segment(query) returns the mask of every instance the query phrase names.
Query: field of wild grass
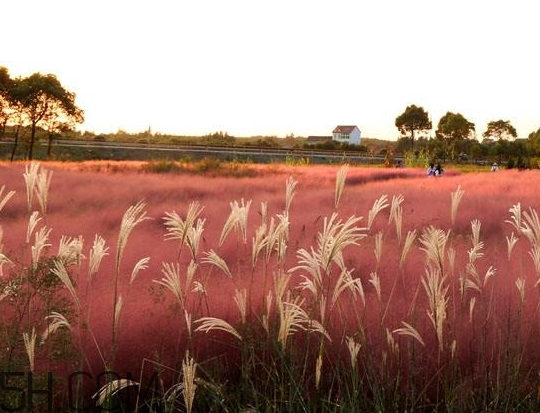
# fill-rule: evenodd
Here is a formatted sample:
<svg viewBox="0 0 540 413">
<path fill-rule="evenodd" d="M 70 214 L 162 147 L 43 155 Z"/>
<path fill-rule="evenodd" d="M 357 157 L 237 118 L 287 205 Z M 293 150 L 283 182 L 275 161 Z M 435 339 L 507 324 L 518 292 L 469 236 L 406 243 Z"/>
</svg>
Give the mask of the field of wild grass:
<svg viewBox="0 0 540 413">
<path fill-rule="evenodd" d="M 540 407 L 540 235 L 538 171 L 505 171 L 464 175 L 451 170 L 441 177 L 428 178 L 421 169 L 372 169 L 335 166 L 240 165 L 218 171 L 179 169 L 159 174 L 147 164 L 109 163 L 7 163 L 0 165 L 0 305 L 1 309 L 0 362 L 3 371 L 54 372 L 54 403 L 63 408 L 85 410 L 95 403 L 125 410 L 266 412 L 419 411 L 529 411 Z M 67 378 L 73 371 L 78 373 L 66 396 Z M 3 407 L 16 402 L 5 395 Z"/>
</svg>

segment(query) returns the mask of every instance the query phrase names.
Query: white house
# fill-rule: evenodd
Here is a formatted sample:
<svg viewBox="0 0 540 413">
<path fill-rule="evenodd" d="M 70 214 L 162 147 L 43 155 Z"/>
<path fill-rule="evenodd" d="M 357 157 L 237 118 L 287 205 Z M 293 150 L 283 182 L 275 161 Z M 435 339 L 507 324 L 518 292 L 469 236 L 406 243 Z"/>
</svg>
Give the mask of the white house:
<svg viewBox="0 0 540 413">
<path fill-rule="evenodd" d="M 353 144 L 359 145 L 361 140 L 361 132 L 357 126 L 353 125 L 339 125 L 332 131 L 332 139 L 339 142 L 347 142 Z"/>
</svg>

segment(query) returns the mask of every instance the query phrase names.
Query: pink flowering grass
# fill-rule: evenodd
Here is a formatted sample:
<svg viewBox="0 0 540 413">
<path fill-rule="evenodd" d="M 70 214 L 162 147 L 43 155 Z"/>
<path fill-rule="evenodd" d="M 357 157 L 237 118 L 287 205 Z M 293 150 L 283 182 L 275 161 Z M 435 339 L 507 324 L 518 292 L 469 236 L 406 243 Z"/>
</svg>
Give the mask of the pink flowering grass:
<svg viewBox="0 0 540 413">
<path fill-rule="evenodd" d="M 402 400 L 404 405 L 456 403 L 463 388 L 485 401 L 489 393 L 531 395 L 537 380 L 539 330 L 537 273 L 533 252 L 537 246 L 511 224 L 511 209 L 519 203 L 522 213 L 539 210 L 540 202 L 535 189 L 540 177 L 536 171 L 500 171 L 496 173 L 461 174 L 451 170 L 439 178 L 427 178 L 423 170 L 409 169 L 349 168 L 339 203 L 336 207 L 334 194 L 339 166 L 253 166 L 248 177 L 208 176 L 185 172 L 165 174 L 143 173 L 140 165 L 52 164 L 42 164 L 53 173 L 47 212 L 39 224 L 52 229 L 45 257 L 55 258 L 61 236 L 82 237 L 84 258 L 80 269 L 68 269 L 83 309 L 67 314 L 73 324 L 72 344 L 82 356 L 77 367 L 87 369 L 113 368 L 122 371 L 140 371 L 142 359 L 151 359 L 176 369 L 187 351 L 205 365 L 206 380 L 241 382 L 246 374 L 255 374 L 260 386 L 271 380 L 259 371 L 287 361 L 308 400 L 325 387 L 327 400 L 354 394 L 375 399 L 381 395 Z M 28 218 L 22 164 L 4 164 L 0 166 L 1 184 L 17 192 L 0 213 L 3 235 L 1 251 L 14 263 L 3 265 L 6 280 L 31 260 L 29 245 L 25 241 Z M 322 230 L 334 212 L 338 223 L 357 217 L 358 239 L 333 258 L 317 287 L 305 264 L 301 269 L 300 254 L 316 251 Z M 124 212 L 139 201 L 144 201 L 147 218 L 136 226 L 128 239 L 121 266 L 118 291 L 124 302 L 118 318 L 118 343 L 114 343 L 113 310 L 116 245 Z M 289 225 L 283 255 L 262 248 L 253 266 L 253 239 L 262 222 L 275 225 L 284 213 L 286 180 L 291 178 L 297 182 L 288 213 Z M 165 214 L 174 212 L 184 219 L 194 200 L 202 207 L 199 217 L 205 224 L 195 257 L 180 239 L 166 240 Z M 234 202 L 240 205 L 251 202 L 246 224 L 246 243 L 238 227 L 233 228 L 220 246 L 219 241 Z M 89 249 L 96 234 L 103 236 L 109 249 L 98 272 L 89 280 L 86 276 Z M 283 342 L 280 336 L 284 309 L 296 303 L 310 319 L 290 331 Z M 182 302 L 158 281 L 164 278 L 164 264 L 178 265 L 182 289 Z M 439 261 L 430 260 L 422 240 L 431 228 L 446 240 Z M 214 327 L 197 331 L 204 316 L 226 321 L 242 339 Z M 389 216 L 392 199 L 403 195 L 401 225 Z M 42 319 L 30 316 L 20 320 L 22 333 L 36 324 L 41 331 L 46 325 Z M 367 228 L 370 209 L 384 196 L 386 204 Z M 130 284 L 131 270 L 144 257 L 151 258 L 148 264 Z M 45 347 L 36 349 L 38 360 L 51 369 L 50 356 Z M 208 260 L 211 250 L 225 262 L 231 275 Z M 247 299 L 245 321 L 235 298 L 243 290 Z M 438 298 L 428 294 L 428 279 L 440 285 L 442 293 Z M 473 257 L 473 220 L 479 221 L 479 238 L 476 253 Z M 461 190 L 463 194 L 452 222 L 452 197 Z M 280 297 L 276 289 L 277 278 L 291 276 Z M 187 269 L 192 258 L 198 265 L 192 279 L 186 284 Z M 352 366 L 346 343 L 359 344 Z M 407 255 L 402 258 L 406 236 L 415 233 Z M 348 270 L 352 284 L 339 289 L 339 282 L 347 282 L 342 269 Z M 322 376 L 316 379 L 317 356 L 323 355 L 319 366 Z M 363 390 L 346 382 L 353 378 L 363 385 Z M 508 238 L 518 238 L 509 255 Z M 9 309 L 10 297 L 5 296 L 0 305 Z M 15 313 L 3 311 L 4 323 Z M 65 290 L 56 296 L 70 299 Z M 262 202 L 268 207 L 264 218 Z"/>
</svg>

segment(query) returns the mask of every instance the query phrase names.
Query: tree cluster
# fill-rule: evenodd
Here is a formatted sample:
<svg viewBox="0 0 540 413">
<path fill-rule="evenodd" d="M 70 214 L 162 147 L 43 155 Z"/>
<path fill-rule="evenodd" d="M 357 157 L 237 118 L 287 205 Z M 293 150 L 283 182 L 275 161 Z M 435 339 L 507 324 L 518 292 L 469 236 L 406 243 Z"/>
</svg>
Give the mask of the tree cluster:
<svg viewBox="0 0 540 413">
<path fill-rule="evenodd" d="M 36 132 L 38 128 L 46 131 L 48 138 L 48 145 L 47 154 L 50 155 L 51 143 L 56 136 L 65 131 L 74 129 L 75 125 L 84 121 L 84 112 L 75 105 L 75 94 L 65 89 L 54 75 L 35 73 L 28 77 L 22 77 L 12 78 L 5 67 L 0 67 L 0 139 L 4 139 L 6 132 L 6 126 L 14 127 L 14 142 L 11 158 L 13 158 L 20 140 L 26 145 L 26 156 L 30 161 L 33 157 L 33 153 L 36 140 Z M 29 131 L 29 136 L 25 136 L 25 131 Z"/>
<path fill-rule="evenodd" d="M 485 159 L 489 157 L 500 162 L 512 162 L 521 167 L 535 166 L 531 160 L 540 156 L 540 129 L 530 134 L 527 140 L 516 140 L 517 134 L 516 130 L 508 120 L 502 120 L 490 121 L 482 135 L 483 141 L 477 140 L 475 124 L 466 119 L 461 113 L 448 112 L 442 116 L 437 125 L 434 136 L 430 136 L 432 125 L 429 115 L 423 108 L 415 105 L 410 105 L 395 119 L 395 125 L 403 137 L 398 141 L 397 151 L 402 152 L 410 151 L 415 152 L 423 151 L 428 153 L 430 157 L 445 160 L 460 161 Z"/>
</svg>

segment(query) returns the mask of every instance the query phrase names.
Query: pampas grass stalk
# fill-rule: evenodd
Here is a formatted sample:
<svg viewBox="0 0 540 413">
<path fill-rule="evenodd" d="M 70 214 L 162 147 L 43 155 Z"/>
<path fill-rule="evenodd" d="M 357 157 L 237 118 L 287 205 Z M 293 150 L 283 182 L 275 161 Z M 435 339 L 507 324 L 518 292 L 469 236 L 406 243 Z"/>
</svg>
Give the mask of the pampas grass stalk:
<svg viewBox="0 0 540 413">
<path fill-rule="evenodd" d="M 31 372 L 34 372 L 35 354 L 36 334 L 35 327 L 33 327 L 31 333 L 23 333 L 23 338 L 24 344 L 29 362 Z"/>
<path fill-rule="evenodd" d="M 285 207 L 285 213 L 288 214 L 290 209 L 291 204 L 295 194 L 295 189 L 298 183 L 299 182 L 295 180 L 291 177 L 289 177 L 286 182 L 286 186 Z"/>
<path fill-rule="evenodd" d="M 400 268 L 403 268 L 403 265 L 410 250 L 413 244 L 416 239 L 416 229 L 412 230 L 409 230 L 406 237 L 402 250 L 399 264 Z"/>
<path fill-rule="evenodd" d="M 377 266 L 378 268 L 379 266 L 381 261 L 383 248 L 383 232 L 381 231 L 375 235 L 375 246 L 374 250 Z"/>
<path fill-rule="evenodd" d="M 25 181 L 26 187 L 27 202 L 28 212 L 30 212 L 32 208 L 33 200 L 34 193 L 37 179 L 40 169 L 41 165 L 37 162 L 32 162 L 25 165 L 25 171 L 23 175 Z"/>
<path fill-rule="evenodd" d="M 148 264 L 150 260 L 150 257 L 147 257 L 140 259 L 135 265 L 132 271 L 129 283 L 132 284 L 138 276 L 139 272 L 148 268 Z"/>
<path fill-rule="evenodd" d="M 129 379 L 119 379 L 115 380 L 111 380 L 103 386 L 93 395 L 92 394 L 92 399 L 96 399 L 96 406 L 100 407 L 107 403 L 110 398 L 114 396 L 120 391 L 128 387 L 133 386 L 140 386 L 140 383 L 134 381 Z"/>
<path fill-rule="evenodd" d="M 218 255 L 215 251 L 211 250 L 209 252 L 205 252 L 205 256 L 207 257 L 202 260 L 203 263 L 207 263 L 215 266 L 222 270 L 229 278 L 233 278 L 232 273 L 231 273 L 225 260 Z"/>
<path fill-rule="evenodd" d="M 241 231 L 243 242 L 246 243 L 247 239 L 247 233 L 246 235 L 247 225 L 247 221 L 252 200 L 247 201 L 247 204 L 242 198 L 240 202 L 234 201 L 230 203 L 231 211 L 223 227 L 219 240 L 219 247 L 223 244 L 229 233 L 233 228 L 237 231 Z"/>
<path fill-rule="evenodd" d="M 98 271 L 102 261 L 104 257 L 108 255 L 109 247 L 105 246 L 106 242 L 104 238 L 98 235 L 95 235 L 92 248 L 91 249 L 89 255 L 88 280 L 90 281 L 93 277 Z"/>
<path fill-rule="evenodd" d="M 510 236 L 511 237 L 506 236 L 507 246 L 507 253 L 508 261 L 510 261 L 511 260 L 512 252 L 514 248 L 516 243 L 517 243 L 518 239 L 515 235 L 513 231 Z"/>
<path fill-rule="evenodd" d="M 388 207 L 388 200 L 387 202 L 388 196 L 385 194 L 383 194 L 375 201 L 372 207 L 368 213 L 368 219 L 367 230 L 371 229 L 371 227 L 377 215 L 383 210 Z"/>
<path fill-rule="evenodd" d="M 30 241 L 31 236 L 35 229 L 38 223 L 41 219 L 41 218 L 38 211 L 34 211 L 29 217 L 26 235 L 26 243 L 29 243 Z"/>
<path fill-rule="evenodd" d="M 54 333 L 60 328 L 66 328 L 69 330 L 73 330 L 71 325 L 65 316 L 58 312 L 52 311 L 49 315 L 44 318 L 48 323 L 41 337 L 40 343 L 43 345 L 49 336 Z"/>
<path fill-rule="evenodd" d="M 398 195 L 393 195 L 392 199 L 390 212 L 389 219 L 389 223 L 391 223 L 392 219 L 395 223 L 396 233 L 398 243 L 401 243 L 402 233 L 402 223 L 403 211 L 402 204 L 404 200 L 404 196 L 400 194 Z"/>
<path fill-rule="evenodd" d="M 451 222 L 453 226 L 457 215 L 457 211 L 464 192 L 459 185 L 456 191 L 451 193 Z"/>
<path fill-rule="evenodd" d="M 37 174 L 37 178 L 35 181 L 35 188 L 36 194 L 42 215 L 45 216 L 47 212 L 48 197 L 53 171 L 50 171 L 43 169 Z"/>
<path fill-rule="evenodd" d="M 345 180 L 349 169 L 349 165 L 347 164 L 343 164 L 337 173 L 336 179 L 334 199 L 334 205 L 335 209 L 337 209 L 341 198 L 345 183 Z"/>
<path fill-rule="evenodd" d="M 425 343 L 421 335 L 413 326 L 408 323 L 404 321 L 400 322 L 403 326 L 403 327 L 393 330 L 393 333 L 398 333 L 396 334 L 402 335 L 409 336 L 416 340 L 424 347 L 425 347 Z"/>
<path fill-rule="evenodd" d="M 135 227 L 142 222 L 148 219 L 146 211 L 146 205 L 142 200 L 137 203 L 129 207 L 124 214 L 121 223 L 117 244 L 117 250 L 115 260 L 114 292 L 113 298 L 112 347 L 111 360 L 113 366 L 116 357 L 118 337 L 118 332 L 117 328 L 119 320 L 119 310 L 121 309 L 121 305 L 118 288 L 122 260 L 125 248 L 130 235 Z"/>
<path fill-rule="evenodd" d="M 183 289 L 181 284 L 179 263 L 162 263 L 162 272 L 165 276 L 159 280 L 153 280 L 153 282 L 161 285 L 171 291 L 183 309 L 184 307 L 184 302 Z"/>
<path fill-rule="evenodd" d="M 428 315 L 436 332 L 436 334 L 439 351 L 441 353 L 444 347 L 443 329 L 443 325 L 447 317 L 447 310 L 448 298 L 447 293 L 449 288 L 445 283 L 446 277 L 444 277 L 438 268 L 429 267 L 421 281 L 427 295 L 429 304 Z"/>
<path fill-rule="evenodd" d="M 179 256 L 183 245 L 187 242 L 191 230 L 204 208 L 196 201 L 192 201 L 188 207 L 188 208 L 185 220 L 180 217 L 175 211 L 165 213 L 164 222 L 166 229 L 165 240 L 176 240 L 180 241 Z M 198 224 L 198 228 L 202 233 L 203 220 L 201 224 Z M 193 245 L 191 246 L 192 252 L 195 246 L 192 238 L 191 242 Z M 192 237 L 198 234 L 191 234 Z"/>
<path fill-rule="evenodd" d="M 182 392 L 187 413 L 191 413 L 193 407 L 193 403 L 195 396 L 197 385 L 195 381 L 196 377 L 197 364 L 191 356 L 187 352 L 182 362 L 182 379 L 183 385 Z"/>
<path fill-rule="evenodd" d="M 49 236 L 52 229 L 46 227 L 42 227 L 39 231 L 36 232 L 34 245 L 31 247 L 32 259 L 32 269 L 36 270 L 42 253 L 44 249 L 53 245 L 49 243 Z"/>
<path fill-rule="evenodd" d="M 60 240 L 57 255 L 57 259 L 64 261 L 67 266 L 75 264 L 79 270 L 84 258 L 83 249 L 84 242 L 82 236 L 74 238 L 70 237 L 62 236 Z"/>
<path fill-rule="evenodd" d="M 7 203 L 12 197 L 16 192 L 12 190 L 3 195 L 5 189 L 5 185 L 1 185 L 3 186 L 0 186 L 0 213 L 4 207 Z"/>
<path fill-rule="evenodd" d="M 201 331 L 207 333 L 213 330 L 219 330 L 224 331 L 230 334 L 242 342 L 242 337 L 239 333 L 234 327 L 224 320 L 216 317 L 203 317 L 198 319 L 193 323 L 197 324 L 201 324 L 195 329 L 195 332 Z"/>
</svg>

